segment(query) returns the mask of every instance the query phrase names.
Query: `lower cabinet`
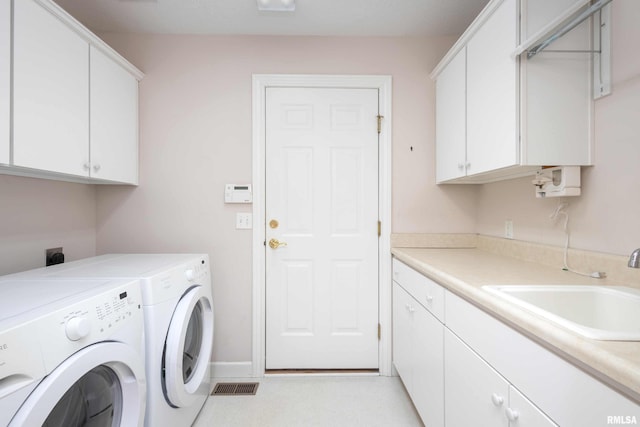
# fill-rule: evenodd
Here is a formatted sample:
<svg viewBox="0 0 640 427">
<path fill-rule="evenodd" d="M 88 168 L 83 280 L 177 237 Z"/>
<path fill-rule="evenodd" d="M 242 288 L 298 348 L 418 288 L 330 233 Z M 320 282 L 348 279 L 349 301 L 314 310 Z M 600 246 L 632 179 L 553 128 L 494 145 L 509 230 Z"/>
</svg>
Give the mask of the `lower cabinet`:
<svg viewBox="0 0 640 427">
<path fill-rule="evenodd" d="M 443 343 L 444 325 L 440 322 L 425 308 L 403 288 L 395 282 L 393 288 L 393 325 L 394 364 L 420 416 L 427 427 L 444 426 L 444 396 Z"/>
<path fill-rule="evenodd" d="M 393 259 L 393 363 L 426 427 L 500 427 L 597 426 L 610 424 L 618 416 L 637 421 L 640 417 L 640 406 L 616 391 L 464 299 L 459 297 L 396 259 Z"/>
<path fill-rule="evenodd" d="M 557 425 L 552 421 L 519 392 L 504 378 L 448 329 L 445 329 L 444 335 L 445 373 L 445 417 L 447 427 L 486 426 L 498 426 L 511 427 L 515 426 L 548 427 Z"/>
</svg>

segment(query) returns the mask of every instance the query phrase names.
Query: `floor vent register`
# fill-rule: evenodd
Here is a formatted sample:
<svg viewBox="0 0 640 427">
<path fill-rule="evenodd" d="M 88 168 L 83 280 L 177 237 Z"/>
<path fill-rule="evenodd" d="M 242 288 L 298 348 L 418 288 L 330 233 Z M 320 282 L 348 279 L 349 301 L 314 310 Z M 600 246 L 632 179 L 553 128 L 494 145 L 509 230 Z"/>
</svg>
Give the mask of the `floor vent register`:
<svg viewBox="0 0 640 427">
<path fill-rule="evenodd" d="M 259 384 L 258 382 L 253 382 L 251 383 L 217 383 L 211 395 L 215 396 L 222 395 L 230 396 L 233 395 L 255 395 L 257 391 Z"/>
</svg>

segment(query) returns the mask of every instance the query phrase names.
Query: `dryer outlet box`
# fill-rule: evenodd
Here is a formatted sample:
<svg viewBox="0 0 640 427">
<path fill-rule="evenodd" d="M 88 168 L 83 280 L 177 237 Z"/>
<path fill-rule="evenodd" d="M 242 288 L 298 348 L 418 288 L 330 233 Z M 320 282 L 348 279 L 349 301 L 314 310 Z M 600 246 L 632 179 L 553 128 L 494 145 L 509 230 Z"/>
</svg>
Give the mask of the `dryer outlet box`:
<svg viewBox="0 0 640 427">
<path fill-rule="evenodd" d="M 45 250 L 45 265 L 47 266 L 64 263 L 64 255 L 62 246 L 57 248 L 51 248 Z"/>
</svg>

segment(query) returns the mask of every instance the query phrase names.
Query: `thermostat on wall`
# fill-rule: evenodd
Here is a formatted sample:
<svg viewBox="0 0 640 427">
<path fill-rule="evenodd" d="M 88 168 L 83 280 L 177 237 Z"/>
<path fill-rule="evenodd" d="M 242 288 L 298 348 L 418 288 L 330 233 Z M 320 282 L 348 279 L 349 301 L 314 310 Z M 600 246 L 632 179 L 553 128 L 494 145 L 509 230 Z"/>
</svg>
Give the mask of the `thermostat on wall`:
<svg viewBox="0 0 640 427">
<path fill-rule="evenodd" d="M 252 191 L 251 184 L 225 184 L 225 203 L 252 203 Z"/>
</svg>

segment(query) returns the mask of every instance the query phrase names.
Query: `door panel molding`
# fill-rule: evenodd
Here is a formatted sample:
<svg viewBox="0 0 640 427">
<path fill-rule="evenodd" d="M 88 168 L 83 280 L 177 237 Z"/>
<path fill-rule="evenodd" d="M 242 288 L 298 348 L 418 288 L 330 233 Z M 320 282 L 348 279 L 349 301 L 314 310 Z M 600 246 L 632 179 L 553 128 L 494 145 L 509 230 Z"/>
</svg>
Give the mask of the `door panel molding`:
<svg viewBox="0 0 640 427">
<path fill-rule="evenodd" d="M 379 370 L 381 375 L 392 376 L 391 357 L 391 266 L 390 243 L 391 219 L 391 130 L 392 80 L 391 76 L 365 75 L 273 75 L 253 74 L 252 102 L 253 106 L 252 123 L 253 133 L 252 138 L 253 212 L 254 224 L 252 240 L 253 276 L 253 320 L 252 375 L 259 378 L 265 374 L 265 271 L 266 259 L 264 242 L 266 233 L 265 202 L 265 93 L 267 87 L 348 88 L 364 88 L 379 89 L 379 114 L 384 117 L 379 139 L 379 182 L 378 209 L 382 226 L 379 242 L 378 264 L 379 286 L 379 320 L 382 328 L 379 344 Z"/>
</svg>

